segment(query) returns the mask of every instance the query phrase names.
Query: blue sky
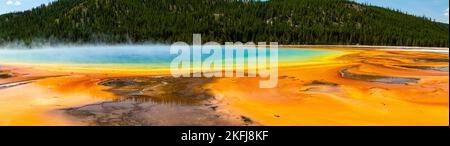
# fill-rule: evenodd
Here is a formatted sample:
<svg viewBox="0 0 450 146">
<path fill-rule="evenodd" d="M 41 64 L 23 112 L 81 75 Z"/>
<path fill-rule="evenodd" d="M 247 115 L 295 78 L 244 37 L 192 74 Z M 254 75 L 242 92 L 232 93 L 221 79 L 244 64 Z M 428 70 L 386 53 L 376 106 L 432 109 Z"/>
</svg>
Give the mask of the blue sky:
<svg viewBox="0 0 450 146">
<path fill-rule="evenodd" d="M 354 0 L 361 3 L 368 3 L 374 5 L 392 8 L 401 10 L 401 11 L 416 15 L 423 16 L 431 17 L 431 18 L 436 20 L 437 21 L 449 23 L 449 18 L 448 14 L 449 10 L 449 0 Z"/>
<path fill-rule="evenodd" d="M 45 3 L 48 3 L 55 0 L 0 0 L 0 14 L 2 14 L 10 12 L 27 10 Z"/>
<path fill-rule="evenodd" d="M 449 0 L 354 0 L 362 3 L 368 3 L 374 5 L 392 8 L 401 10 L 408 13 L 421 16 L 426 16 L 436 20 L 437 21 L 444 22 L 448 23 L 449 19 L 448 15 L 449 5 Z M 0 14 L 16 11 L 21 11 L 29 9 L 40 5 L 46 3 L 53 1 L 54 0 L 0 0 Z"/>
</svg>

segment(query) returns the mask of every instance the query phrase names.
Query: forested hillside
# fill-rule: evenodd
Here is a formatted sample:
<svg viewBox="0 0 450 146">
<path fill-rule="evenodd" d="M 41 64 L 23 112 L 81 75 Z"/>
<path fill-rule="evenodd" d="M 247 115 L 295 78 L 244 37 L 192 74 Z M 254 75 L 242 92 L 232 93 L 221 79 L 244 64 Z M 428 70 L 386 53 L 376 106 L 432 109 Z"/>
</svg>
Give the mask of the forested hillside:
<svg viewBox="0 0 450 146">
<path fill-rule="evenodd" d="M 59 0 L 46 6 L 42 6 L 28 11 L 0 15 L 0 45 L 13 41 L 22 41 L 28 44 L 36 40 L 44 40 L 58 42 L 75 42 L 82 43 L 103 42 L 107 43 L 144 42 L 157 42 L 168 43 L 176 41 L 192 42 L 192 33 L 201 33 L 204 41 L 216 41 L 220 42 L 231 41 L 253 42 L 266 41 L 275 41 L 281 44 L 346 44 L 379 45 L 422 46 L 449 47 L 449 31 L 448 24 L 437 23 L 425 18 L 408 15 L 400 12 L 378 7 L 364 5 L 345 0 L 271 0 L 267 2 L 236 0 Z"/>
</svg>

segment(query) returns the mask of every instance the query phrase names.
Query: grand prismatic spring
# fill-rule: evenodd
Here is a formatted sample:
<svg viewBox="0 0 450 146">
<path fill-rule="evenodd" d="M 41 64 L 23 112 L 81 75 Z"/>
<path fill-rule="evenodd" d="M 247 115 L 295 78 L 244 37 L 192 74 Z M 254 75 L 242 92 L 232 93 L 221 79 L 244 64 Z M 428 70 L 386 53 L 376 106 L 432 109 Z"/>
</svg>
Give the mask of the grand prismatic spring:
<svg viewBox="0 0 450 146">
<path fill-rule="evenodd" d="M 114 45 L 112 46 L 66 46 L 29 49 L 0 48 L 0 125 L 301 125 L 448 125 L 449 115 L 449 88 L 448 51 L 413 49 L 318 47 L 280 46 L 279 53 L 279 73 L 278 88 L 264 89 L 258 87 L 259 79 L 253 77 L 231 78 L 174 78 L 169 75 L 169 65 L 174 56 L 169 54 L 169 46 L 159 45 Z"/>
</svg>

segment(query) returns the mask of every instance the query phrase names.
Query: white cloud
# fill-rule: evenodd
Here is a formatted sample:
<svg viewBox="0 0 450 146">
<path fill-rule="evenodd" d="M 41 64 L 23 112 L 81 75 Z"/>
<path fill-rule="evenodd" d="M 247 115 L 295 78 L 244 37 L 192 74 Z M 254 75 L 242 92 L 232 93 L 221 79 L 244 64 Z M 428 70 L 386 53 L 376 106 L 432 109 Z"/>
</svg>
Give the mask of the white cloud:
<svg viewBox="0 0 450 146">
<path fill-rule="evenodd" d="M 17 6 L 23 4 L 19 1 L 17 1 L 13 4 Z"/>
<path fill-rule="evenodd" d="M 449 8 L 447 8 L 444 12 L 445 17 L 446 16 L 449 16 Z"/>
<path fill-rule="evenodd" d="M 11 0 L 7 0 L 6 4 L 8 5 L 12 5 L 14 2 Z"/>
<path fill-rule="evenodd" d="M 23 3 L 19 0 L 7 0 L 6 4 L 9 5 L 13 5 L 18 6 L 22 4 Z"/>
</svg>

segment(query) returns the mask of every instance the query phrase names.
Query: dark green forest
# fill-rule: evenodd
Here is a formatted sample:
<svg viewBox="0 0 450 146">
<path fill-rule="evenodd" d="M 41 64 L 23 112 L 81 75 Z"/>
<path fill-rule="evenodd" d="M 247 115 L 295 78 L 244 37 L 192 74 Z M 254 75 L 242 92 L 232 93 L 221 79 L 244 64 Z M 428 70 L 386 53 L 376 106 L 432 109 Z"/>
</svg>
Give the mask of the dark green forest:
<svg viewBox="0 0 450 146">
<path fill-rule="evenodd" d="M 0 15 L 0 44 L 17 41 L 30 45 L 33 41 L 42 40 L 53 42 L 92 43 L 98 42 L 111 43 L 134 43 L 151 42 L 168 43 L 178 41 L 192 42 L 192 33 L 202 33 L 202 41 L 232 42 L 241 41 L 265 42 L 274 41 L 283 44 L 340 44 L 420 46 L 449 47 L 449 31 L 448 24 L 434 22 L 428 18 L 409 15 L 402 12 L 364 4 L 360 4 L 347 0 L 271 0 L 266 2 L 242 0 L 59 0 L 47 5 L 43 5 L 28 11 Z"/>
</svg>

